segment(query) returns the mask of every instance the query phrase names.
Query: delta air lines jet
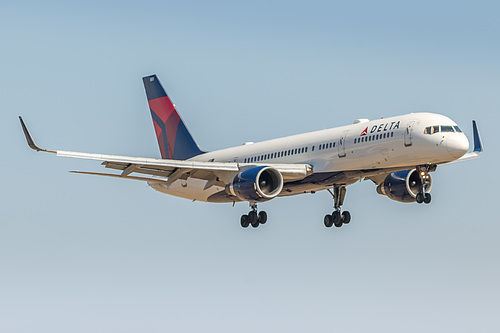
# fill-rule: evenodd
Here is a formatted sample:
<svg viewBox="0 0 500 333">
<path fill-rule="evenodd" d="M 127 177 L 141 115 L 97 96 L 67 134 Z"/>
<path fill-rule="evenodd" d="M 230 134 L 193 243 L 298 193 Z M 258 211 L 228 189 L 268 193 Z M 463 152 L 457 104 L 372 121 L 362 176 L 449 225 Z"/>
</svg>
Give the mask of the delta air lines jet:
<svg viewBox="0 0 500 333">
<path fill-rule="evenodd" d="M 370 180 L 377 185 L 377 192 L 395 201 L 404 202 L 430 203 L 433 183 L 430 173 L 436 170 L 437 166 L 478 158 L 483 150 L 477 124 L 473 121 L 473 150 L 467 154 L 470 142 L 454 121 L 443 115 L 428 113 L 415 113 L 377 120 L 357 119 L 350 125 L 280 138 L 257 143 L 248 142 L 243 145 L 210 152 L 204 151 L 197 145 L 159 81 L 156 75 L 143 77 L 144 84 L 162 159 L 108 155 L 41 149 L 35 143 L 21 117 L 20 121 L 29 146 L 34 150 L 53 153 L 58 156 L 101 161 L 104 167 L 119 172 L 111 173 L 71 171 L 77 173 L 146 181 L 156 191 L 192 200 L 219 203 L 249 202 L 251 211 L 241 216 L 241 227 L 256 227 L 267 222 L 267 212 L 257 210 L 257 204 L 274 198 L 328 190 L 333 196 L 333 213 L 324 216 L 324 225 L 340 227 L 350 222 L 351 216 L 348 211 L 342 211 L 347 186 L 361 180 Z"/>
</svg>

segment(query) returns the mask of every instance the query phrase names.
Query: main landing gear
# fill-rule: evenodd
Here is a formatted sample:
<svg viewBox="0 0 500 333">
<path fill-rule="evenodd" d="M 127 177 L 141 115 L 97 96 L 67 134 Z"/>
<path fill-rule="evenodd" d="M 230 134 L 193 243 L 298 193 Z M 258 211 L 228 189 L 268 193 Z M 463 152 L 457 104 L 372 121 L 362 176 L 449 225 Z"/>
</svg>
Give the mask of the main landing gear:
<svg viewBox="0 0 500 333">
<path fill-rule="evenodd" d="M 333 226 L 340 227 L 345 224 L 348 224 L 351 220 L 351 214 L 347 211 L 341 212 L 341 207 L 343 203 L 345 197 L 346 191 L 345 185 L 334 185 L 333 193 L 329 190 L 328 190 L 332 195 L 334 199 L 334 211 L 331 215 L 327 214 L 324 218 L 324 225 L 329 228 Z"/>
<path fill-rule="evenodd" d="M 257 228 L 260 224 L 265 224 L 267 221 L 267 213 L 264 211 L 257 212 L 257 204 L 255 203 L 250 203 L 250 207 L 252 210 L 246 215 L 242 215 L 241 218 L 241 226 L 246 229 L 250 224 L 253 228 Z"/>
<path fill-rule="evenodd" d="M 427 190 L 430 186 L 430 178 L 429 173 L 431 170 L 432 166 L 427 165 L 425 166 L 417 166 L 416 169 L 420 177 L 420 180 L 422 185 L 419 193 L 417 193 L 416 198 L 416 202 L 419 204 L 423 203 L 428 204 L 431 202 L 431 194 L 426 192 Z"/>
</svg>

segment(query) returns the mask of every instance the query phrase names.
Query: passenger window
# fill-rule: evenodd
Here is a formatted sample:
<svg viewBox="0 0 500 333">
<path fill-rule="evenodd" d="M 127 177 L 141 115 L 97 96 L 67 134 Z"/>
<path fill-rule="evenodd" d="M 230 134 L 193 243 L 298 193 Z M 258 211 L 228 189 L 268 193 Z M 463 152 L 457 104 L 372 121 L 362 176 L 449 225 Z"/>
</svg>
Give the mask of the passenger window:
<svg viewBox="0 0 500 333">
<path fill-rule="evenodd" d="M 315 146 L 312 146 L 312 151 L 314 151 Z"/>
</svg>

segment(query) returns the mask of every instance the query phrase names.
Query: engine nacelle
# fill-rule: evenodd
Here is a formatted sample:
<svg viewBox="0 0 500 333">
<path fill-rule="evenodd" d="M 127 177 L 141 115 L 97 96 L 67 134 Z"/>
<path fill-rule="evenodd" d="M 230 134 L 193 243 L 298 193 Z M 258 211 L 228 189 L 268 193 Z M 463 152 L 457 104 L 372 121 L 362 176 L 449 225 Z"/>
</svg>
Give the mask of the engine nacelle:
<svg viewBox="0 0 500 333">
<path fill-rule="evenodd" d="M 417 194 L 422 190 L 422 182 L 418 173 L 415 169 L 411 170 L 407 170 L 389 174 L 386 178 L 377 188 L 377 193 L 384 195 L 395 201 L 404 202 L 415 202 Z M 432 179 L 430 175 L 428 175 L 429 179 L 429 184 L 425 190 L 426 193 L 430 193 L 432 188 Z"/>
<path fill-rule="evenodd" d="M 259 202 L 267 201 L 274 198 L 282 191 L 283 185 L 283 178 L 280 172 L 272 167 L 258 166 L 243 171 L 237 174 L 230 185 L 226 186 L 226 192 L 244 201 Z"/>
</svg>

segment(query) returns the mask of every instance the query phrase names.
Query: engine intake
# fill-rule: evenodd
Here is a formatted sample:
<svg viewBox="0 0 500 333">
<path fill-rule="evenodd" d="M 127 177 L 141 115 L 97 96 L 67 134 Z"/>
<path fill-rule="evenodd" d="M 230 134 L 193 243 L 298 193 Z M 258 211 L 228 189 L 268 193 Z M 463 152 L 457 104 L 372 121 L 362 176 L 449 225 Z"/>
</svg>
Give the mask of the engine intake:
<svg viewBox="0 0 500 333">
<path fill-rule="evenodd" d="M 255 202 L 261 202 L 270 200 L 274 198 L 282 191 L 283 185 L 283 178 L 280 172 L 272 167 L 260 166 L 256 167 L 250 168 L 241 172 L 236 175 L 231 184 L 226 187 L 226 192 L 237 197 L 241 200 Z"/>
<path fill-rule="evenodd" d="M 419 175 L 416 169 L 412 169 L 389 174 L 386 178 L 377 188 L 377 193 L 384 195 L 395 201 L 404 202 L 415 202 L 417 194 L 421 191 L 423 185 Z M 429 174 L 429 185 L 425 188 L 425 193 L 430 193 L 432 188 L 432 179 Z"/>
</svg>

